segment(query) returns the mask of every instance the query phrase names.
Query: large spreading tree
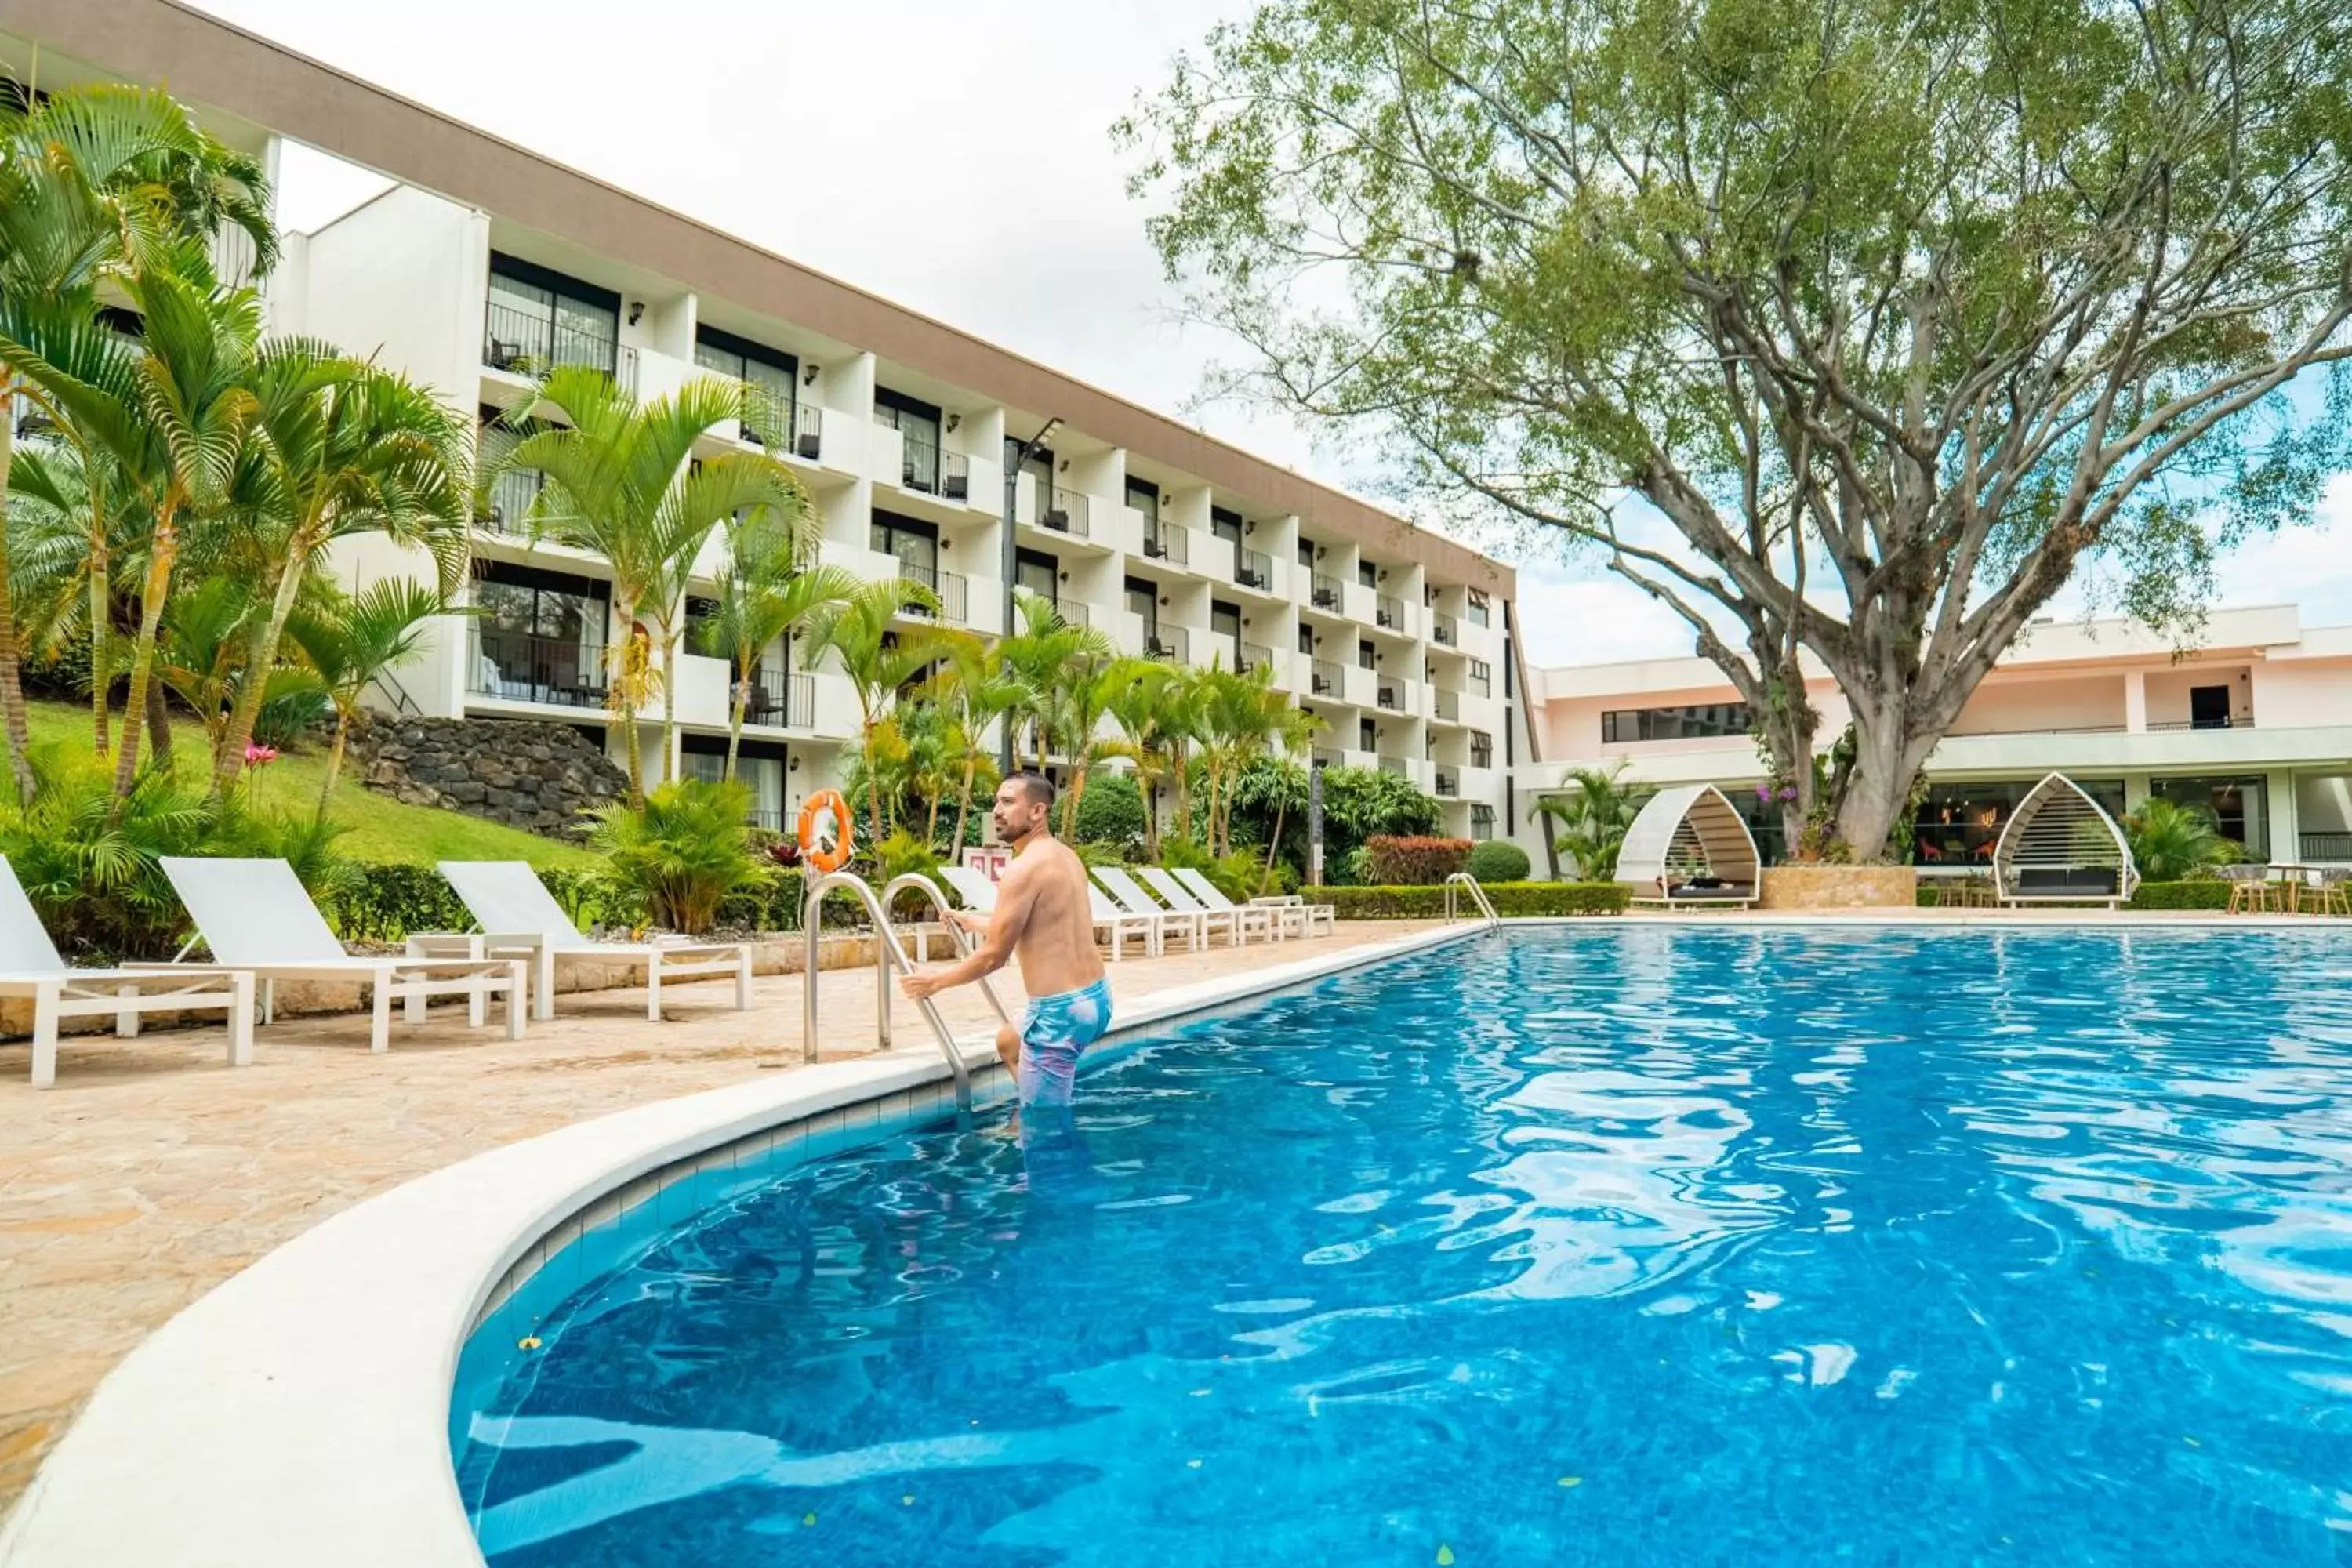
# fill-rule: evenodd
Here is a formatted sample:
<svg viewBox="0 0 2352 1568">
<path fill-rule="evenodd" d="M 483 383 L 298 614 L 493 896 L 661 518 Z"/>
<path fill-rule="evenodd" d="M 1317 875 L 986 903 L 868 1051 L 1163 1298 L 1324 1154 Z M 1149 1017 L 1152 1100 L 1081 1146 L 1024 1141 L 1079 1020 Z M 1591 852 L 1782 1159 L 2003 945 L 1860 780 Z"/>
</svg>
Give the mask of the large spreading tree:
<svg viewBox="0 0 2352 1568">
<path fill-rule="evenodd" d="M 2126 609 L 2158 626 L 2193 629 L 2216 552 L 2243 532 L 2302 516 L 2345 462 L 2352 426 L 2333 366 L 2351 351 L 2352 0 L 1274 0 L 1223 29 L 1122 127 L 1144 159 L 1135 184 L 1162 204 L 1150 230 L 1172 274 L 1194 282 L 1198 308 L 1250 346 L 1237 380 L 1310 417 L 1365 424 L 1425 494 L 1475 497 L 1529 528 L 1596 543 L 1611 568 L 1677 611 L 1746 700 L 1795 829 L 1812 817 L 1858 856 L 1882 854 L 1930 752 L 1990 667 L 2072 576 L 2093 568 Z M 1818 658 L 1852 705 L 1852 737 L 1816 799 L 1822 718 L 1804 698 L 1800 654 Z"/>
</svg>

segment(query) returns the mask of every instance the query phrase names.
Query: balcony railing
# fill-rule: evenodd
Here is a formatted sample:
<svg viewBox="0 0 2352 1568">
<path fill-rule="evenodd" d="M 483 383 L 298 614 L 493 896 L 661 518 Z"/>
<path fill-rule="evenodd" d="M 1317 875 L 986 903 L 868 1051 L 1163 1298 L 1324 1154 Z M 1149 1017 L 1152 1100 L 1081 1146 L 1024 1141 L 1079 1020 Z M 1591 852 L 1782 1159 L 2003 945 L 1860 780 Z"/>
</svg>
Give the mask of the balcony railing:
<svg viewBox="0 0 2352 1568">
<path fill-rule="evenodd" d="M 509 470 L 497 476 L 491 486 L 487 510 L 478 521 L 481 526 L 491 531 L 508 534 L 521 534 L 525 519 L 543 483 L 542 475 L 531 470 Z"/>
<path fill-rule="evenodd" d="M 1316 767 L 1334 767 L 1342 765 L 1343 760 L 1341 752 L 1334 749 L 1323 748 L 1311 749 L 1309 755 L 1310 765 Z"/>
<path fill-rule="evenodd" d="M 782 808 L 755 805 L 746 811 L 746 821 L 753 828 L 778 833 L 783 832 L 785 814 Z"/>
<path fill-rule="evenodd" d="M 487 302 L 483 363 L 492 368 L 529 376 L 542 376 L 559 366 L 582 366 L 602 372 L 633 393 L 636 383 L 636 351 L 619 345 L 614 336 L 492 300 Z"/>
<path fill-rule="evenodd" d="M 1090 626 L 1090 614 L 1087 605 L 1081 600 L 1052 600 L 1056 616 L 1066 625 L 1075 627 L 1085 627 Z"/>
<path fill-rule="evenodd" d="M 1402 683 L 1391 681 L 1379 684 L 1376 695 L 1377 706 L 1383 710 L 1394 712 L 1402 712 L 1404 705 Z"/>
<path fill-rule="evenodd" d="M 1340 582 L 1337 577 L 1327 574 L 1313 574 L 1311 584 L 1311 600 L 1313 606 L 1319 609 L 1335 610 L 1339 606 L 1341 595 Z"/>
<path fill-rule="evenodd" d="M 1189 547 L 1186 530 L 1165 520 L 1147 520 L 1143 541 L 1144 554 L 1149 558 L 1166 561 L 1178 565 L 1189 565 Z"/>
<path fill-rule="evenodd" d="M 745 721 L 749 724 L 802 729 L 814 728 L 814 689 L 813 676 L 762 665 L 755 667 L 746 705 Z"/>
<path fill-rule="evenodd" d="M 1270 555 L 1263 552 L 1243 549 L 1238 552 L 1235 576 L 1237 585 L 1259 591 L 1270 591 L 1273 561 Z"/>
<path fill-rule="evenodd" d="M 1379 759 L 1379 767 L 1381 772 L 1401 775 L 1408 775 L 1410 771 L 1406 759 L 1398 756 L 1383 754 Z"/>
<path fill-rule="evenodd" d="M 1053 489 L 1040 502 L 1039 525 L 1047 530 L 1080 538 L 1090 537 L 1088 496 L 1083 492 Z"/>
<path fill-rule="evenodd" d="M 1337 662 L 1318 658 L 1311 661 L 1310 682 L 1312 695 L 1321 697 L 1339 696 L 1342 681 L 1342 668 Z"/>
<path fill-rule="evenodd" d="M 1189 640 L 1186 627 L 1148 625 L 1144 627 L 1143 652 L 1145 658 L 1181 664 L 1189 662 Z"/>
<path fill-rule="evenodd" d="M 2299 835 L 2300 858 L 2305 862 L 2332 861 L 2352 861 L 2352 832 L 2304 832 Z"/>
<path fill-rule="evenodd" d="M 1272 649 L 1263 645 L 1243 642 L 1237 645 L 1235 667 L 1238 672 L 1246 673 L 1263 665 L 1270 665 L 1273 658 Z"/>
<path fill-rule="evenodd" d="M 1403 606 L 1401 599 L 1388 595 L 1377 595 L 1375 605 L 1375 621 L 1380 627 L 1401 631 L 1403 626 Z"/>
<path fill-rule="evenodd" d="M 1460 692 L 1436 687 L 1433 690 L 1433 715 L 1441 721 L 1458 721 L 1460 715 Z"/>
<path fill-rule="evenodd" d="M 2149 733 L 2210 730 L 2250 729 L 2255 727 L 2252 716 L 2239 717 L 2224 715 L 2217 718 L 2187 720 L 2147 723 L 2145 727 Z"/>
<path fill-rule="evenodd" d="M 607 696 L 604 645 L 573 637 L 547 637 L 475 626 L 467 681 L 469 692 L 498 699 L 588 709 L 603 709 Z"/>
<path fill-rule="evenodd" d="M 916 582 L 931 590 L 939 601 L 940 609 L 935 616 L 929 606 L 910 602 L 904 606 L 904 613 L 924 618 L 936 618 L 959 625 L 966 622 L 968 611 L 968 580 L 959 574 L 900 560 L 898 564 L 900 580 Z"/>
<path fill-rule="evenodd" d="M 788 451 L 806 461 L 819 461 L 822 450 L 822 410 L 816 405 L 754 386 L 751 391 L 750 416 L 740 422 L 740 438 L 775 451 Z"/>
<path fill-rule="evenodd" d="M 1433 641 L 1443 646 L 1458 647 L 1458 632 L 1456 621 L 1453 616 L 1441 612 L 1432 612 L 1432 637 Z"/>
<path fill-rule="evenodd" d="M 1433 793 L 1440 797 L 1456 797 L 1460 792 L 1460 779 L 1457 770 L 1441 765 L 1435 769 Z"/>
</svg>

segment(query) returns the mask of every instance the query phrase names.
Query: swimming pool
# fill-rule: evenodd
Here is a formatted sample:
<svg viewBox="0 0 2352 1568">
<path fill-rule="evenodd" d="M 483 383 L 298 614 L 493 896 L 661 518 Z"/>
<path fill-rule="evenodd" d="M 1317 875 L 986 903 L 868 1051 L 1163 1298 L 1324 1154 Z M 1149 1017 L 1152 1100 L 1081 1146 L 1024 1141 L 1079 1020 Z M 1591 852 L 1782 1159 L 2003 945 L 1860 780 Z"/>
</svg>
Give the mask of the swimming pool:
<svg viewBox="0 0 2352 1568">
<path fill-rule="evenodd" d="M 494 1314 L 470 1345 L 458 1393 L 458 1485 L 495 1565 L 746 1563 L 2337 1563 L 2352 1548 L 2352 949 L 2324 932 L 1721 931 L 1631 926 L 1498 931 L 1185 1026 L 1088 1074 L 1068 1131 L 930 1129 L 818 1160 L 683 1223 L 523 1323 Z"/>
</svg>

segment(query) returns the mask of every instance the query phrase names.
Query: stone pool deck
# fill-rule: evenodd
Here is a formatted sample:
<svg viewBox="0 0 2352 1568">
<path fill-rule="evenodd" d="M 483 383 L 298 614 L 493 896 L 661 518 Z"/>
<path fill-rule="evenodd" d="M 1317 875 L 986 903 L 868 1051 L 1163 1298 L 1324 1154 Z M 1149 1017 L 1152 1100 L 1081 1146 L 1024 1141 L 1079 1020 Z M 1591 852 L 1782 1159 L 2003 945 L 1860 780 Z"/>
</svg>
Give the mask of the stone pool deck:
<svg viewBox="0 0 2352 1568">
<path fill-rule="evenodd" d="M 667 1020 L 647 1024 L 641 988 L 565 996 L 556 1017 L 510 1043 L 499 1027 L 468 1030 L 460 1009 L 444 1008 L 417 1031 L 395 1021 L 390 1054 L 368 1055 L 363 1016 L 286 1019 L 257 1032 L 253 1065 L 228 1068 L 218 1027 L 67 1041 L 54 1089 L 31 1089 L 26 1043 L 0 1043 L 0 1514 L 5 1513 L 100 1377 L 140 1340 L 210 1288 L 324 1217 L 410 1178 L 491 1148 L 608 1112 L 802 1065 L 800 975 L 758 979 L 751 1012 L 732 1011 L 728 983 L 666 985 Z M 1331 937 L 1126 961 L 1108 967 L 1116 997 L 1133 1005 L 1158 992 L 1382 942 L 1442 921 L 1344 921 Z M 871 969 L 826 973 L 820 1055 L 833 1060 L 872 1048 L 875 1008 Z M 993 1022 L 976 991 L 942 997 L 942 1013 L 961 1035 Z M 928 1038 L 913 1007 L 897 1009 L 898 1044 Z"/>
</svg>

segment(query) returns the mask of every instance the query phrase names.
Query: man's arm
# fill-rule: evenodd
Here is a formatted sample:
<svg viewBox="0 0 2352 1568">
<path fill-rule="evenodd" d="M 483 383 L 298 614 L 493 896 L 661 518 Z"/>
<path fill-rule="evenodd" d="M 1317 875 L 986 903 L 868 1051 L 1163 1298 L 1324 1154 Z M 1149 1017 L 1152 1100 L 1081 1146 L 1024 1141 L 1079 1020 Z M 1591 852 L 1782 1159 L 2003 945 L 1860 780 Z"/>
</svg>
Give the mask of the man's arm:
<svg viewBox="0 0 2352 1568">
<path fill-rule="evenodd" d="M 982 941 L 975 951 L 957 963 L 901 976 L 899 983 L 903 994 L 919 1001 L 948 987 L 970 983 L 1003 967 L 1012 958 L 1034 905 L 1035 878 L 1015 869 L 1000 884 L 996 906 L 987 919 Z"/>
</svg>

